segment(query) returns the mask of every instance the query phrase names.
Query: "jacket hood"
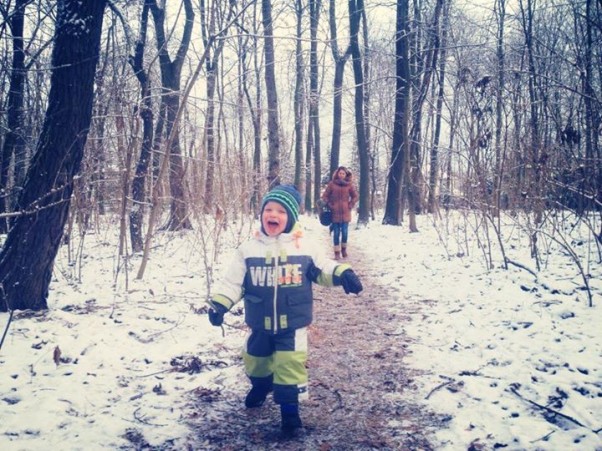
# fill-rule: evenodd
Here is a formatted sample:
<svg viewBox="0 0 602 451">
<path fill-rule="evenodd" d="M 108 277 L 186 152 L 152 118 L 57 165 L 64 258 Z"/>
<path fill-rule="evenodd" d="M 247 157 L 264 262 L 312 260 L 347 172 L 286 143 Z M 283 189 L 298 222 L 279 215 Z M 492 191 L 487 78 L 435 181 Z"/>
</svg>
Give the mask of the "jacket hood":
<svg viewBox="0 0 602 451">
<path fill-rule="evenodd" d="M 333 173 L 331 179 L 334 182 L 340 184 L 348 184 L 352 182 L 352 171 L 345 167 L 341 166 L 340 165 Z M 338 179 L 337 174 L 341 169 L 342 169 L 346 171 L 346 175 L 344 180 Z"/>
</svg>

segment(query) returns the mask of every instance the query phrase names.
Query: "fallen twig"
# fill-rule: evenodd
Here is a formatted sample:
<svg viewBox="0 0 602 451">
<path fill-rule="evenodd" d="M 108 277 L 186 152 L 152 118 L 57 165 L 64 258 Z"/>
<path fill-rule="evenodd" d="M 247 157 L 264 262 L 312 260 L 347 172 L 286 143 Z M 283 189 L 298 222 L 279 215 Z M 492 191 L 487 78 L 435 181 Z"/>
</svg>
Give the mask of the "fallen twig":
<svg viewBox="0 0 602 451">
<path fill-rule="evenodd" d="M 510 264 L 511 264 L 517 267 L 525 270 L 531 274 L 537 279 L 538 277 L 537 273 L 531 269 L 524 265 L 520 263 L 514 261 L 510 259 L 507 259 L 507 263 Z"/>
<path fill-rule="evenodd" d="M 3 346 L 4 341 L 9 329 L 10 325 L 12 321 L 13 315 L 13 310 L 10 310 L 9 313 L 9 317 L 4 331 L 1 339 L 0 340 L 0 349 L 2 349 L 2 344 Z"/>
<path fill-rule="evenodd" d="M 452 379 L 448 381 L 440 384 L 434 388 L 429 392 L 425 398 L 425 400 L 428 400 L 433 393 L 438 390 L 456 381 L 453 379 Z"/>
<path fill-rule="evenodd" d="M 0 284 L 0 293 L 1 297 L 5 300 L 7 312 L 9 312 L 9 317 L 4 331 L 1 339 L 0 340 L 0 349 L 2 349 L 2 346 L 9 329 L 13 316 L 13 312 L 14 312 L 10 307 L 6 298 L 2 284 Z"/>
<path fill-rule="evenodd" d="M 335 412 L 337 410 L 341 409 L 343 406 L 343 399 L 339 391 L 340 390 L 334 390 L 333 393 L 335 394 L 338 401 L 338 405 L 331 409 L 331 413 Z"/>
<path fill-rule="evenodd" d="M 531 400 L 526 398 L 521 395 L 515 387 L 511 385 L 509 388 L 509 390 L 521 399 L 536 407 L 540 409 L 561 417 L 566 419 L 571 422 L 582 427 L 586 427 L 580 422 L 572 417 L 555 410 Z"/>
<path fill-rule="evenodd" d="M 136 420 L 141 423 L 146 425 L 155 426 L 165 426 L 168 424 L 152 423 L 143 416 L 139 416 L 139 412 L 141 408 L 139 407 L 134 411 L 133 415 Z"/>
<path fill-rule="evenodd" d="M 556 432 L 557 431 L 553 430 L 552 431 L 540 438 L 530 441 L 530 443 L 534 443 L 540 441 L 547 441 L 552 434 Z"/>
</svg>

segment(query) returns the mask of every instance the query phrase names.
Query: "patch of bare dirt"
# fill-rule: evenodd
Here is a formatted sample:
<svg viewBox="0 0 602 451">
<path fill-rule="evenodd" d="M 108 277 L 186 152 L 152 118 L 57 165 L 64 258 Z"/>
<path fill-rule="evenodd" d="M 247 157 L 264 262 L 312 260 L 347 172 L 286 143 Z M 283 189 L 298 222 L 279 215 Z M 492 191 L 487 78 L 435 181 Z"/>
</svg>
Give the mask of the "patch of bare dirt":
<svg viewBox="0 0 602 451">
<path fill-rule="evenodd" d="M 279 409 L 269 399 L 261 409 L 245 409 L 243 403 L 244 393 L 194 393 L 191 410 L 195 412 L 187 421 L 195 434 L 187 439 L 188 449 L 225 450 L 317 450 L 321 451 L 350 450 L 433 450 L 429 435 L 444 421 L 413 402 L 414 378 L 420 376 L 403 363 L 410 342 L 400 326 L 409 318 L 388 313 L 382 301 L 390 298 L 386 287 L 380 285 L 376 269 L 362 267 L 361 255 L 350 256 L 349 261 L 363 280 L 364 290 L 360 296 L 345 295 L 341 288 L 316 288 L 314 324 L 310 328 L 309 368 L 310 382 L 310 400 L 301 404 L 301 415 L 306 432 L 299 438 L 284 440 L 279 437 Z"/>
</svg>

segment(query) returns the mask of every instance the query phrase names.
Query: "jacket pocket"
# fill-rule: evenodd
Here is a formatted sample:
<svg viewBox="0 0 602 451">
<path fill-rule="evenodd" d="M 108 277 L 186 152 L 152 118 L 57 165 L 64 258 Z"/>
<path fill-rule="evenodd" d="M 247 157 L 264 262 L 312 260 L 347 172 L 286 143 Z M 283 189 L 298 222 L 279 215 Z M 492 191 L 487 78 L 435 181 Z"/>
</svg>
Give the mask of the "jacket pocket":
<svg viewBox="0 0 602 451">
<path fill-rule="evenodd" d="M 268 313 L 265 305 L 266 303 L 261 297 L 252 295 L 244 295 L 245 317 L 245 321 L 247 325 L 253 329 L 264 329 L 265 323 L 265 317 Z"/>
<path fill-rule="evenodd" d="M 288 328 L 296 328 L 303 327 L 311 323 L 312 319 L 312 311 L 313 301 L 311 293 L 306 293 L 300 294 L 289 294 L 286 299 L 287 306 L 286 311 L 288 318 Z"/>
</svg>

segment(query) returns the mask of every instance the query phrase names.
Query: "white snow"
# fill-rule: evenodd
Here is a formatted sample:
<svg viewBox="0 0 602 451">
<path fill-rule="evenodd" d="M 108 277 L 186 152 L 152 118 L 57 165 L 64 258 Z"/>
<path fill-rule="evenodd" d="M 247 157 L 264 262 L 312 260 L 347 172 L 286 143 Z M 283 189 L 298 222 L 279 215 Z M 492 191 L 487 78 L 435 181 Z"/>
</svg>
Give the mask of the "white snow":
<svg viewBox="0 0 602 451">
<path fill-rule="evenodd" d="M 468 218 L 456 215 L 449 221 L 418 217 L 419 233 L 409 233 L 406 227 L 380 226 L 377 222 L 350 232 L 350 252 L 361 250 L 364 277 L 375 277 L 395 295 L 377 301 L 403 319 L 398 328 L 413 339 L 404 364 L 419 371 L 413 401 L 450 419 L 431 439 L 436 449 L 490 449 L 601 450 L 602 396 L 602 346 L 600 320 L 602 273 L 590 233 L 579 228 L 571 229 L 584 244 L 574 246 L 586 268 L 594 295 L 590 308 L 581 275 L 568 256 L 551 239 L 541 246 L 543 267 L 536 277 L 515 265 L 503 270 L 501 254 L 492 236 L 492 270 L 486 266 L 488 251 L 462 230 Z M 109 233 L 87 234 L 81 254 L 77 243 L 63 248 L 57 259 L 47 312 L 16 312 L 0 353 L 0 450 L 111 449 L 130 446 L 126 436 L 138 430 L 152 447 L 187 436 L 186 399 L 191 390 L 228 388 L 243 395 L 247 388 L 238 352 L 246 335 L 239 316 L 228 315 L 224 338 L 221 330 L 210 326 L 205 315 L 193 311 L 202 307 L 207 294 L 206 264 L 218 278 L 240 236 L 233 232 L 220 235 L 217 260 L 214 264 L 196 232 L 158 235 L 143 280 L 135 280 L 141 258 L 130 259 L 127 274 L 116 256 L 117 238 Z M 537 264 L 529 257 L 528 235 L 511 223 L 503 227 L 507 256 L 534 271 Z M 302 217 L 308 233 L 323 235 L 324 246 L 330 247 L 328 232 L 314 218 Z M 0 334 L 4 331 L 9 314 L 1 313 Z M 359 298 L 371 299 L 367 290 Z"/>
</svg>

